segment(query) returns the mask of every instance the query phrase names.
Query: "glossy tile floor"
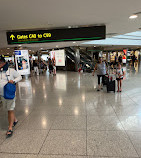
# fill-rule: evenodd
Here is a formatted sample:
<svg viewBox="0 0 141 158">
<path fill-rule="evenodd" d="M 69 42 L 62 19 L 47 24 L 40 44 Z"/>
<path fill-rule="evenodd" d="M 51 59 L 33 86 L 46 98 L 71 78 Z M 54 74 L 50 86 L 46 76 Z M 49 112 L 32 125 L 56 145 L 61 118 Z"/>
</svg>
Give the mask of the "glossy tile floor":
<svg viewBox="0 0 141 158">
<path fill-rule="evenodd" d="M 14 131 L 14 136 L 6 140 L 5 135 L 8 125 L 6 116 L 8 115 L 4 111 L 0 110 L 0 158 L 90 158 L 107 157 L 105 158 L 123 157 L 128 158 L 141 157 L 141 77 L 141 73 L 137 72 L 141 69 L 135 69 L 130 66 L 127 70 L 126 76 L 123 82 L 123 93 L 107 93 L 105 89 L 99 92 L 96 92 L 97 78 L 88 73 L 81 74 L 81 75 L 76 72 L 58 72 L 56 76 L 51 76 L 47 73 L 38 77 L 34 76 L 28 79 L 24 79 L 18 84 L 16 106 L 16 112 L 19 122 Z"/>
</svg>

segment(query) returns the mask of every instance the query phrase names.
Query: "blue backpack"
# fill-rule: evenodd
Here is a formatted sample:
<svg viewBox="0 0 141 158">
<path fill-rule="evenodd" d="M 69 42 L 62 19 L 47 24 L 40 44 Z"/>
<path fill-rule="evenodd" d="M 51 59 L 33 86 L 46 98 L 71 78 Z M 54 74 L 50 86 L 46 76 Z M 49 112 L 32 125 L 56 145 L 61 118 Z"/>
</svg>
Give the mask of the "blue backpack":
<svg viewBox="0 0 141 158">
<path fill-rule="evenodd" d="M 4 87 L 4 98 L 7 99 L 14 99 L 15 98 L 16 86 L 16 85 L 11 83 L 7 83 Z M 7 74 L 6 76 L 8 81 L 9 81 L 8 76 Z"/>
<path fill-rule="evenodd" d="M 4 87 L 4 98 L 7 99 L 14 99 L 15 98 L 16 86 L 16 85 L 11 83 L 7 83 Z"/>
</svg>

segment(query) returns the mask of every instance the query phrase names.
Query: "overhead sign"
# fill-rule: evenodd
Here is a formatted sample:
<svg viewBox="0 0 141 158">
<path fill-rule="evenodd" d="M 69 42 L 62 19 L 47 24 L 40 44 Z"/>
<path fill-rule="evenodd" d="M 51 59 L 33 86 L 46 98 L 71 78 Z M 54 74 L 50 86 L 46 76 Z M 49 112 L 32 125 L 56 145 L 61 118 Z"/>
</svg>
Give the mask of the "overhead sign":
<svg viewBox="0 0 141 158">
<path fill-rule="evenodd" d="M 94 40 L 96 40 L 105 39 L 106 31 L 106 26 L 95 26 L 91 27 L 83 27 L 79 28 L 61 29 L 44 30 L 30 31 L 12 32 L 7 32 L 7 40 L 8 44 L 17 44 L 32 43 L 36 43 L 53 42 L 71 41 Z"/>
</svg>

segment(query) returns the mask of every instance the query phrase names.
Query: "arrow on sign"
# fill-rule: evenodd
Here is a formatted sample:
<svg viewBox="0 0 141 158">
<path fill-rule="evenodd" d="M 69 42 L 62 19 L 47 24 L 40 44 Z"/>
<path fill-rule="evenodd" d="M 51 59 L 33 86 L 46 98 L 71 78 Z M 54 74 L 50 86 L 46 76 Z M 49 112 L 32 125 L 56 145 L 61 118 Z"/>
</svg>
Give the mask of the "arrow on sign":
<svg viewBox="0 0 141 158">
<path fill-rule="evenodd" d="M 15 37 L 13 34 L 9 37 L 12 38 L 13 41 Z"/>
</svg>

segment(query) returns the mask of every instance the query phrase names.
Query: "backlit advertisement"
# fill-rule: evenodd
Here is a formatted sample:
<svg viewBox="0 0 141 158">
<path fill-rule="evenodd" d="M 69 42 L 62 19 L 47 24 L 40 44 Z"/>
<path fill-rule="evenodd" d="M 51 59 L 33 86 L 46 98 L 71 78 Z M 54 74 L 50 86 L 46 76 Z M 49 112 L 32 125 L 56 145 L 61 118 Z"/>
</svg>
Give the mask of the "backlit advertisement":
<svg viewBox="0 0 141 158">
<path fill-rule="evenodd" d="M 15 53 L 16 70 L 17 70 L 19 74 L 23 75 L 27 75 L 30 74 L 30 68 L 29 59 L 29 55 L 28 50 L 15 50 L 14 54 Z"/>
<path fill-rule="evenodd" d="M 50 51 L 51 60 L 52 59 L 54 59 L 56 64 L 56 66 L 65 66 L 65 50 L 63 49 L 61 50 Z"/>
</svg>

